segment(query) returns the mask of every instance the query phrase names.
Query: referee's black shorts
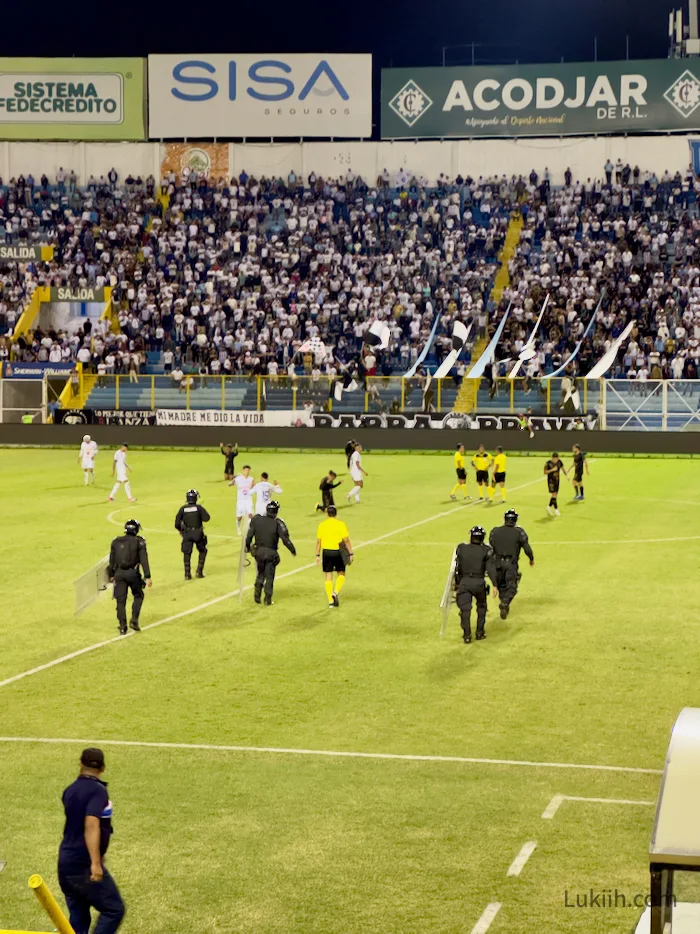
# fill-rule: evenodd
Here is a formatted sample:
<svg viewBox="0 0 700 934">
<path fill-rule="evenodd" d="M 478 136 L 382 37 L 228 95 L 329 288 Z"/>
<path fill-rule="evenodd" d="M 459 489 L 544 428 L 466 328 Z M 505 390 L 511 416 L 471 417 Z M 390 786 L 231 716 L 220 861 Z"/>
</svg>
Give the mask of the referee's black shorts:
<svg viewBox="0 0 700 934">
<path fill-rule="evenodd" d="M 458 480 L 466 480 L 467 478 L 467 473 L 465 468 L 456 468 L 456 473 Z"/>
<path fill-rule="evenodd" d="M 493 484 L 495 485 L 499 483 L 506 483 L 506 472 L 495 472 L 493 478 Z"/>
<path fill-rule="evenodd" d="M 477 484 L 488 484 L 489 478 L 488 470 L 476 470 L 476 480 Z"/>
<path fill-rule="evenodd" d="M 322 568 L 324 573 L 330 573 L 335 572 L 345 574 L 345 564 L 340 550 L 330 550 L 324 549 L 322 552 Z"/>
</svg>

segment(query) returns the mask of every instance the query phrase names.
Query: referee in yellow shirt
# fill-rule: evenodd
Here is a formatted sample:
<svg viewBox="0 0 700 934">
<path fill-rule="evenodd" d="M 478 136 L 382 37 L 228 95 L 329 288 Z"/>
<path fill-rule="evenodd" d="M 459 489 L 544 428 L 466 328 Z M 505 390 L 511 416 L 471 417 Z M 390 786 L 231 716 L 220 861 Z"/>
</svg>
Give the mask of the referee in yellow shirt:
<svg viewBox="0 0 700 934">
<path fill-rule="evenodd" d="M 503 450 L 500 446 L 496 448 L 496 454 L 493 461 L 493 472 L 492 483 L 489 489 L 489 495 L 492 502 L 495 493 L 496 487 L 500 485 L 501 491 L 502 501 L 506 502 L 506 471 L 507 457 L 503 452 Z"/>
<path fill-rule="evenodd" d="M 316 564 L 321 565 L 325 576 L 325 587 L 329 608 L 339 608 L 339 594 L 345 582 L 345 574 L 346 564 L 352 563 L 353 553 L 348 530 L 344 521 L 337 519 L 337 508 L 330 505 L 327 509 L 327 518 L 319 524 L 317 532 L 316 551 Z M 336 574 L 335 587 L 333 581 L 334 572 Z"/>
<path fill-rule="evenodd" d="M 467 493 L 467 474 L 465 460 L 465 449 L 464 444 L 457 444 L 456 452 L 454 456 L 454 461 L 457 478 L 457 482 L 453 488 L 450 495 L 450 499 L 455 500 L 457 499 L 456 493 L 461 489 L 464 501 L 468 498 Z"/>
<path fill-rule="evenodd" d="M 489 468 L 493 461 L 491 455 L 485 451 L 484 445 L 480 444 L 478 450 L 472 459 L 472 465 L 476 472 L 476 481 L 478 485 L 479 493 L 479 500 L 485 500 L 489 485 Z"/>
</svg>

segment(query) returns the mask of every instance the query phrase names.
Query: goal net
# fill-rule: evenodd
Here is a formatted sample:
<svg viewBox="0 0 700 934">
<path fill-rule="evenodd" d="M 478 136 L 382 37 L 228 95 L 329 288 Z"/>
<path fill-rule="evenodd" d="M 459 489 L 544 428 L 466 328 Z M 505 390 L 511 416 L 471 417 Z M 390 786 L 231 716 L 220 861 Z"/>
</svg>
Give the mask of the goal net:
<svg viewBox="0 0 700 934">
<path fill-rule="evenodd" d="M 75 614 L 80 614 L 97 599 L 101 592 L 105 591 L 109 585 L 109 579 L 107 571 L 109 562 L 107 555 L 92 568 L 81 576 L 74 582 L 76 603 Z"/>
</svg>

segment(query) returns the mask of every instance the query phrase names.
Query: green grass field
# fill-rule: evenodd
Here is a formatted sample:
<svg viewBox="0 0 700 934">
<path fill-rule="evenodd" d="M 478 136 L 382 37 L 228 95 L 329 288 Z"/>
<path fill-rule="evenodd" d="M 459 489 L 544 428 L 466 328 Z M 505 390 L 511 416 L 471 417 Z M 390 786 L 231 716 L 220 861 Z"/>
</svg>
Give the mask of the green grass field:
<svg viewBox="0 0 700 934">
<path fill-rule="evenodd" d="M 509 459 L 509 504 L 517 508 L 537 554 L 506 623 L 490 608 L 486 642 L 463 646 L 455 609 L 442 641 L 438 606 L 452 550 L 473 524 L 500 525 L 503 507 L 450 503 L 451 457 L 366 454 L 368 478 L 361 506 L 341 509 L 357 551 L 339 611 L 328 611 L 320 571 L 313 566 L 317 483 L 328 467 L 344 470 L 342 455 L 246 452 L 239 461 L 280 480 L 283 512 L 300 555 L 283 554 L 272 608 L 256 607 L 249 592 L 205 605 L 235 590 L 239 540 L 235 537 L 234 492 L 224 484 L 219 453 L 130 452 L 136 504 L 106 503 L 112 452 L 100 453 L 97 486 L 84 488 L 75 450 L 1 450 L 4 536 L 0 600 L 0 682 L 117 635 L 113 601 L 106 595 L 76 619 L 72 581 L 104 555 L 127 517 L 143 522 L 155 579 L 141 614 L 144 627 L 190 609 L 191 613 L 0 686 L 0 834 L 0 927 L 46 930 L 46 920 L 25 884 L 31 872 L 41 872 L 59 897 L 54 864 L 62 826 L 61 791 L 75 776 L 81 744 L 112 741 L 106 748 L 115 830 L 108 861 L 128 905 L 124 934 L 188 934 L 192 932 L 444 934 L 471 931 L 489 903 L 502 903 L 489 932 L 631 932 L 641 910 L 569 908 L 564 902 L 592 889 L 644 894 L 648 890 L 647 853 L 654 807 L 566 800 L 551 821 L 540 817 L 554 795 L 655 802 L 671 727 L 682 706 L 698 706 L 700 487 L 697 464 L 689 460 L 600 459 L 592 462 L 585 504 L 569 504 L 571 488 L 564 482 L 561 519 L 548 519 L 542 458 Z M 195 485 L 212 515 L 206 580 L 185 582 L 173 519 L 187 489 Z M 519 876 L 506 876 L 513 859 L 528 840 L 538 844 Z M 302 751 L 391 754 L 399 758 L 298 754 Z M 619 771 L 553 765 L 620 766 Z M 189 749 L 192 744 L 249 749 Z"/>
</svg>

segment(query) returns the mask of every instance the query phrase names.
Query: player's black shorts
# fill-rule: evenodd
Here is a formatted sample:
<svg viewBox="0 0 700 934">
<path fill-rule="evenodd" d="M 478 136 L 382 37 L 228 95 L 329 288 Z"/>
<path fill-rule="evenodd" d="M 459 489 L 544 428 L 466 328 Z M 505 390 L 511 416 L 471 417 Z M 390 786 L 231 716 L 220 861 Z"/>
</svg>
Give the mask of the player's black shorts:
<svg viewBox="0 0 700 934">
<path fill-rule="evenodd" d="M 324 491 L 322 494 L 322 504 L 324 509 L 326 509 L 330 506 L 335 505 L 334 500 L 333 493 Z"/>
<path fill-rule="evenodd" d="M 489 478 L 488 470 L 476 470 L 476 480 L 477 484 L 488 484 Z"/>
<path fill-rule="evenodd" d="M 458 480 L 466 480 L 467 478 L 467 474 L 466 469 L 462 468 L 457 468 L 456 471 L 457 476 Z"/>
<path fill-rule="evenodd" d="M 495 485 L 501 483 L 506 483 L 506 472 L 495 472 L 493 478 L 493 484 Z"/>
<path fill-rule="evenodd" d="M 583 470 L 581 469 L 580 471 L 576 469 L 574 476 L 574 481 L 578 483 L 582 483 L 583 481 Z"/>
<path fill-rule="evenodd" d="M 559 479 L 553 479 L 552 474 L 548 478 L 548 490 L 551 494 L 555 494 L 559 492 Z"/>
<path fill-rule="evenodd" d="M 340 550 L 328 550 L 324 549 L 322 553 L 322 568 L 324 573 L 330 573 L 335 572 L 345 574 L 345 564 Z"/>
</svg>

